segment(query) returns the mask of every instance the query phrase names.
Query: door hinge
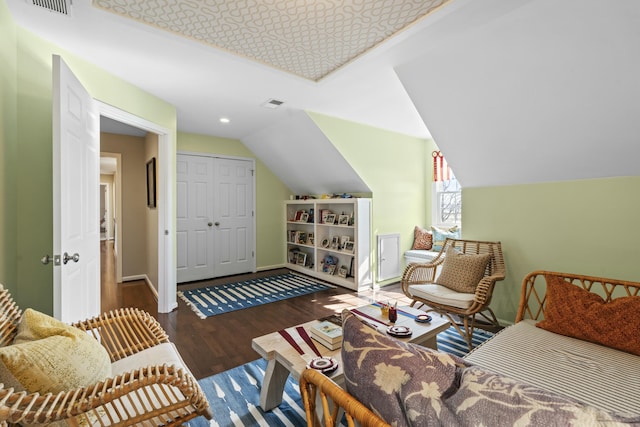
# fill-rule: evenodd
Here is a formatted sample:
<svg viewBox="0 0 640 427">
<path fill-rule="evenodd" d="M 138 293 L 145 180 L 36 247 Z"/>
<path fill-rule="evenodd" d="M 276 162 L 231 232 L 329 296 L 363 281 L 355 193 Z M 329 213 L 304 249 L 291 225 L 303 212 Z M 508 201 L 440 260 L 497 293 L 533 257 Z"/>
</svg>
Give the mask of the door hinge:
<svg viewBox="0 0 640 427">
<path fill-rule="evenodd" d="M 251 169 L 251 175 L 254 176 L 254 171 L 255 170 Z"/>
<path fill-rule="evenodd" d="M 255 252 L 253 250 L 252 252 L 252 258 L 256 257 L 255 256 Z"/>
</svg>

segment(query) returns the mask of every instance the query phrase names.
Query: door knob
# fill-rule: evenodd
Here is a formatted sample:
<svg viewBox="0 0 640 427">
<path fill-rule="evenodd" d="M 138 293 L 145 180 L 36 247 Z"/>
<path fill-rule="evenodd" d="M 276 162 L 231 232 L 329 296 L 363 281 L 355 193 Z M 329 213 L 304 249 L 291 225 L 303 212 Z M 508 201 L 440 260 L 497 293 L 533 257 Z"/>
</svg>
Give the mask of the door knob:
<svg viewBox="0 0 640 427">
<path fill-rule="evenodd" d="M 208 222 L 208 226 L 210 227 L 214 224 L 212 222 Z"/>
<path fill-rule="evenodd" d="M 216 221 L 215 224 L 217 226 L 221 225 L 220 224 L 220 223 Z"/>
<path fill-rule="evenodd" d="M 75 254 L 71 256 L 66 252 L 63 255 L 63 264 L 67 265 L 68 261 L 72 260 L 77 263 L 78 262 L 80 257 L 78 253 L 75 253 Z"/>
</svg>

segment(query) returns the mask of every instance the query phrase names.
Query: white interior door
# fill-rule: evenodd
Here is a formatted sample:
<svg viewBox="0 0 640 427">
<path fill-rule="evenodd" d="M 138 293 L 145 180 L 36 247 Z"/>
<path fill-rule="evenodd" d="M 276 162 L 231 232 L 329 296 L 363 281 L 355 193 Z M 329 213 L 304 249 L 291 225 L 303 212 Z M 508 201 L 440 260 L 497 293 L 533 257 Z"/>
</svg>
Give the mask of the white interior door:
<svg viewBox="0 0 640 427">
<path fill-rule="evenodd" d="M 65 322 L 71 322 L 98 315 L 100 310 L 99 196 L 99 116 L 97 106 L 91 97 L 61 58 L 54 54 L 53 59 L 53 228 L 53 250 L 55 255 L 60 255 L 61 261 L 59 265 L 54 265 L 54 316 Z"/>
<path fill-rule="evenodd" d="M 255 271 L 255 238 L 253 161 L 228 158 L 217 158 L 201 155 L 177 154 L 177 282 L 180 283 L 228 275 Z"/>
<path fill-rule="evenodd" d="M 255 270 L 254 246 L 253 167 L 253 161 L 233 159 L 217 158 L 215 162 L 214 205 L 214 225 L 215 229 L 214 248 L 216 259 L 215 267 L 217 276 L 223 276 L 248 272 Z"/>
<path fill-rule="evenodd" d="M 176 234 L 177 250 L 177 279 L 179 283 L 215 277 L 212 210 L 213 178 L 213 158 L 188 155 L 178 155 L 176 166 L 177 194 L 177 230 Z"/>
</svg>

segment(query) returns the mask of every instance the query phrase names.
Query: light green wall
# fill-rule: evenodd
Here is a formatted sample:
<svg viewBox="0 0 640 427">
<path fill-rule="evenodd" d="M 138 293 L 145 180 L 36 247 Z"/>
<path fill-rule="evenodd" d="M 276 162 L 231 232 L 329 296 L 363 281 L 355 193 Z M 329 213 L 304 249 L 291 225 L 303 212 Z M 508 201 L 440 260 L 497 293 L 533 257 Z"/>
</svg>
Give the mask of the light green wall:
<svg viewBox="0 0 640 427">
<path fill-rule="evenodd" d="M 626 177 L 485 188 L 463 189 L 463 232 L 465 238 L 502 241 L 507 271 L 506 280 L 497 284 L 492 305 L 499 319 L 514 321 L 519 299 L 521 283 L 526 274 L 535 270 L 549 270 L 640 281 L 639 258 L 637 244 L 640 239 L 640 223 L 637 218 L 640 211 L 640 177 Z"/>
<path fill-rule="evenodd" d="M 123 81 L 21 28 L 16 28 L 3 3 L 0 7 L 0 49 L 9 53 L 15 48 L 16 58 L 14 69 L 2 67 L 3 82 L 15 80 L 16 103 L 15 136 L 11 136 L 11 123 L 9 123 L 9 140 L 3 143 L 3 150 L 10 149 L 6 160 L 13 167 L 4 170 L 3 181 L 15 183 L 15 215 L 5 206 L 1 207 L 5 230 L 16 230 L 16 239 L 2 235 L 3 249 L 10 248 L 2 256 L 3 263 L 15 264 L 15 274 L 4 275 L 19 305 L 52 313 L 52 266 L 43 266 L 39 260 L 44 254 L 51 254 L 52 244 L 52 54 L 60 54 L 93 97 L 169 129 L 175 147 L 176 112 L 173 106 Z M 12 84 L 3 84 L 3 90 L 12 91 Z M 12 120 L 11 115 L 3 111 L 3 120 Z M 15 154 L 11 155 L 11 143 L 16 145 Z M 169 163 L 175 168 L 175 158 L 171 158 Z M 3 199 L 12 198 L 11 193 Z M 6 101 L 3 94 L 3 106 Z"/>
<path fill-rule="evenodd" d="M 368 126 L 314 113 L 308 113 L 311 117 L 369 187 L 372 192 L 372 258 L 374 262 L 374 273 L 377 278 L 377 260 L 376 236 L 380 234 L 401 233 L 401 255 L 410 248 L 413 242 L 413 230 L 415 225 L 429 226 L 431 222 L 430 195 L 431 167 L 431 153 L 435 148 L 433 141 L 416 138 Z"/>
<path fill-rule="evenodd" d="M 282 266 L 285 259 L 285 236 L 284 211 L 284 200 L 288 199 L 293 192 L 277 178 L 261 161 L 257 160 L 254 154 L 238 140 L 185 133 L 178 133 L 178 150 L 207 153 L 256 159 L 256 265 L 259 270 Z"/>
<path fill-rule="evenodd" d="M 17 71 L 16 27 L 10 16 L 5 2 L 0 2 L 0 65 L 0 118 L 0 282 L 14 293 L 17 280 L 16 256 L 17 236 L 16 228 L 17 216 L 16 204 L 17 196 L 17 190 L 15 178 L 16 170 L 17 144 L 17 121 L 16 117 L 17 103 Z"/>
<path fill-rule="evenodd" d="M 52 248 L 51 131 L 51 54 L 61 55 L 94 97 L 165 127 L 175 136 L 176 116 L 174 107 L 33 35 L 15 26 L 5 3 L 0 2 L 0 206 L 0 281 L 10 289 L 21 306 L 29 306 L 47 312 L 51 312 L 52 288 L 51 267 L 42 266 L 38 260 Z M 507 279 L 498 284 L 492 304 L 499 318 L 512 322 L 516 311 L 522 278 L 529 272 L 539 268 L 635 280 L 640 280 L 635 242 L 640 241 L 640 225 L 636 219 L 640 206 L 640 177 L 629 177 L 514 186 L 463 189 L 464 238 L 502 241 L 507 265 Z M 400 232 L 403 252 L 411 246 L 413 225 L 430 225 L 430 155 L 435 143 L 312 113 L 313 119 L 373 191 L 373 235 Z M 284 244 L 283 202 L 292 192 L 260 162 L 256 160 L 257 174 L 257 264 L 260 269 L 284 263 Z M 256 158 L 240 141 L 179 133 L 177 149 Z"/>
</svg>

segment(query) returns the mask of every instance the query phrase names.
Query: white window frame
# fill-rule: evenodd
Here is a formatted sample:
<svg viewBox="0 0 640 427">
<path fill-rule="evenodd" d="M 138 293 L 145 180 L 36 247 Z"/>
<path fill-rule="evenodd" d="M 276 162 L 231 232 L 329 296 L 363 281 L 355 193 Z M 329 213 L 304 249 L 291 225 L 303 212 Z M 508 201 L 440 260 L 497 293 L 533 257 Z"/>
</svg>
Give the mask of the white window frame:
<svg viewBox="0 0 640 427">
<path fill-rule="evenodd" d="M 447 181 L 440 181 L 432 182 L 432 223 L 437 226 L 442 227 L 450 227 L 456 225 L 461 227 L 462 211 L 462 201 L 461 192 L 462 188 L 452 172 L 451 179 Z M 443 219 L 443 207 L 442 200 L 446 193 L 458 199 L 458 207 L 450 214 L 448 218 Z M 452 188 L 444 188 L 445 185 Z"/>
</svg>

